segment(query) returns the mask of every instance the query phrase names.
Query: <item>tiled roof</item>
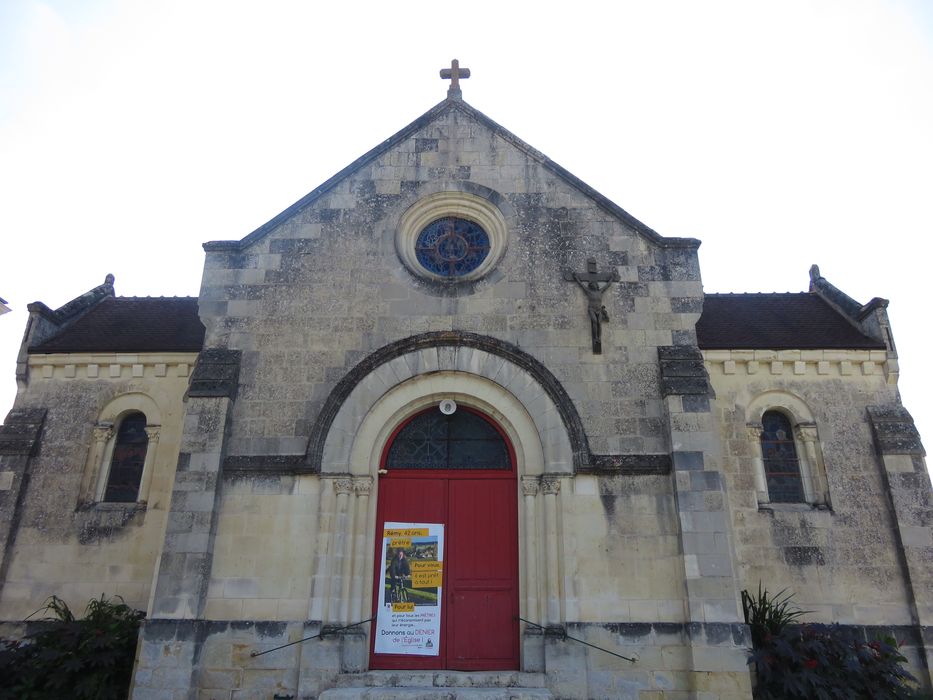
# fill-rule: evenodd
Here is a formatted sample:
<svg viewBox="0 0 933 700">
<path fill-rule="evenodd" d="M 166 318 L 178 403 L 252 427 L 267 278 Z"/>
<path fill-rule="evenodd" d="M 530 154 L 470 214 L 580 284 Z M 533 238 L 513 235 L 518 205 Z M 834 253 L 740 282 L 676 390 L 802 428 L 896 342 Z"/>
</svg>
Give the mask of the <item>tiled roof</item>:
<svg viewBox="0 0 933 700">
<path fill-rule="evenodd" d="M 198 300 L 194 297 L 106 297 L 83 316 L 53 337 L 29 350 L 33 353 L 97 352 L 198 352 L 202 348 L 205 330 L 198 316 Z"/>
<path fill-rule="evenodd" d="M 703 349 L 884 349 L 884 344 L 865 335 L 818 296 L 810 293 L 763 293 L 759 294 L 706 294 L 703 311 L 697 326 L 698 346 Z"/>
<path fill-rule="evenodd" d="M 705 299 L 703 312 L 697 326 L 698 345 L 703 349 L 884 349 L 884 344 L 863 334 L 817 295 L 808 293 L 773 293 L 769 294 L 707 294 Z M 88 352 L 199 352 L 203 345 L 204 328 L 198 317 L 197 297 L 107 297 L 85 315 L 54 337 L 29 350 L 34 353 Z"/>
</svg>

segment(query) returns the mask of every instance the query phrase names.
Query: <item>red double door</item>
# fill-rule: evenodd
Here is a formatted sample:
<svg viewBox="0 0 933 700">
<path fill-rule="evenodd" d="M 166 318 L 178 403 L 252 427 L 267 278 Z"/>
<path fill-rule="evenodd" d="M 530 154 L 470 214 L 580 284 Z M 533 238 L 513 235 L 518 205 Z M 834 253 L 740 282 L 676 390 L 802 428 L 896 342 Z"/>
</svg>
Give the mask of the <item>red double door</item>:
<svg viewBox="0 0 933 700">
<path fill-rule="evenodd" d="M 393 470 L 380 477 L 377 513 L 377 550 L 375 554 L 374 612 L 381 593 L 378 589 L 384 522 L 436 523 L 445 525 L 443 588 L 441 619 L 441 637 L 438 656 L 371 654 L 371 669 L 390 669 L 510 670 L 519 668 L 517 505 L 517 482 L 513 471 Z"/>
</svg>

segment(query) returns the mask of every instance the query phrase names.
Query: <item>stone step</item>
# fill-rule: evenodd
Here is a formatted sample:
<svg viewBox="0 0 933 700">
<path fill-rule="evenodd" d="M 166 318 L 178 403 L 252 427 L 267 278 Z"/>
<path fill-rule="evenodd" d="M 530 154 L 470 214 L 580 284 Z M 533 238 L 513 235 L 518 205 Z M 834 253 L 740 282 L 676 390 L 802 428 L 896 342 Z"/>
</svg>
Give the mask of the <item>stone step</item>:
<svg viewBox="0 0 933 700">
<path fill-rule="evenodd" d="M 374 671 L 352 674 L 341 674 L 337 679 L 337 687 L 427 687 L 450 688 L 504 688 L 511 687 L 534 688 L 544 688 L 546 684 L 545 674 L 514 671 L 483 671 L 475 672 L 443 670 L 445 671 Z"/>
<path fill-rule="evenodd" d="M 453 687 L 444 688 L 407 686 L 408 687 L 377 687 L 337 688 L 326 690 L 318 696 L 319 700 L 554 700 L 550 691 L 544 688 L 501 687 L 503 688 Z"/>
<path fill-rule="evenodd" d="M 337 687 L 323 692 L 318 700 L 553 700 L 553 695 L 545 688 L 545 674 L 511 671 L 499 672 L 415 671 L 371 671 L 358 674 L 343 674 L 337 678 Z"/>
</svg>

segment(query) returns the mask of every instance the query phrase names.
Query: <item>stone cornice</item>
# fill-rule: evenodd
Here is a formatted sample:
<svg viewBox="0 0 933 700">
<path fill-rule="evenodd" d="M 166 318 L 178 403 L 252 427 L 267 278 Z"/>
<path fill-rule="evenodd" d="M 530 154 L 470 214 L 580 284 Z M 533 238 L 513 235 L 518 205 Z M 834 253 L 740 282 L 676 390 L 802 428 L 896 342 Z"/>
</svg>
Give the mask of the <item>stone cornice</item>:
<svg viewBox="0 0 933 700">
<path fill-rule="evenodd" d="M 29 355 L 29 365 L 32 378 L 53 379 L 89 379 L 96 380 L 105 379 L 140 378 L 188 377 L 199 354 L 189 353 L 69 353 L 38 355 Z"/>
<path fill-rule="evenodd" d="M 805 376 L 862 376 L 883 375 L 889 384 L 897 383 L 898 361 L 885 350 L 842 350 L 836 349 L 816 350 L 702 350 L 703 359 L 709 370 L 716 366 L 719 373 L 726 375 L 770 375 Z"/>
</svg>

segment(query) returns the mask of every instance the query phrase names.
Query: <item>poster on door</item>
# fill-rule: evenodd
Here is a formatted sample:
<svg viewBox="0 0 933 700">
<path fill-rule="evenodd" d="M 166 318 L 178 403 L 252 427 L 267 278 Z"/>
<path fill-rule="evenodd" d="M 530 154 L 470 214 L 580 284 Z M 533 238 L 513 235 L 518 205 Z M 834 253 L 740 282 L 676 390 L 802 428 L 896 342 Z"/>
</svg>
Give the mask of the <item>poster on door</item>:
<svg viewBox="0 0 933 700">
<path fill-rule="evenodd" d="M 376 620 L 374 653 L 435 656 L 439 654 L 443 568 L 444 525 L 439 524 L 385 522 L 382 537 L 378 610 Z"/>
</svg>

